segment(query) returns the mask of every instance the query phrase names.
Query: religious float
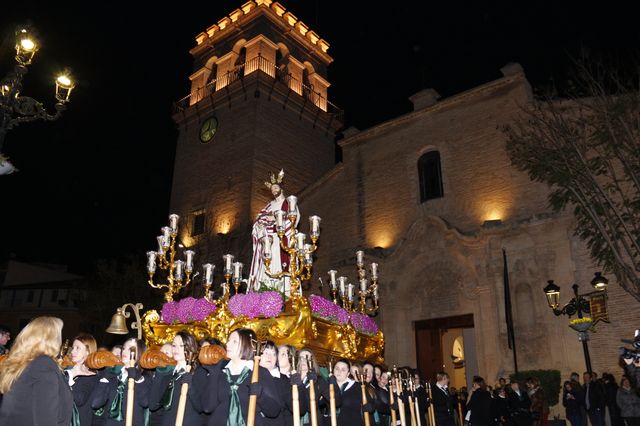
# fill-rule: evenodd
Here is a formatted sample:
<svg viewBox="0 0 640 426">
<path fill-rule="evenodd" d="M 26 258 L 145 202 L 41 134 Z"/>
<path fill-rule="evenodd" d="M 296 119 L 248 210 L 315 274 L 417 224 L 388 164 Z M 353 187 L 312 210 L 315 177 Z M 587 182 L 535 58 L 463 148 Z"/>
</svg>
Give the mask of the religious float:
<svg viewBox="0 0 640 426">
<path fill-rule="evenodd" d="M 277 175 L 272 175 L 266 184 L 275 197 L 259 214 L 253 229 L 253 256 L 249 278 L 243 279 L 243 265 L 230 254 L 223 255 L 223 281 L 220 285 L 222 294 L 216 299 L 212 288 L 214 281 L 214 265 L 209 263 L 202 265 L 202 281 L 204 297 L 199 299 L 191 297 L 174 300 L 182 288 L 192 283 L 198 274 L 194 272 L 194 250 L 185 250 L 183 260 L 176 259 L 176 238 L 178 234 L 179 218 L 176 214 L 169 215 L 169 225 L 162 228 L 162 234 L 157 237 L 158 249 L 147 253 L 148 284 L 154 288 L 165 290 L 165 302 L 161 310 L 149 310 L 142 317 L 142 334 L 148 345 L 159 345 L 171 342 L 178 331 L 188 331 L 198 339 L 212 337 L 224 342 L 231 331 L 238 328 L 250 328 L 256 333 L 258 340 L 271 340 L 278 344 L 291 344 L 297 348 L 308 347 L 314 351 L 320 362 L 327 362 L 333 359 L 367 360 L 383 363 L 384 335 L 370 315 L 378 312 L 378 265 L 372 262 L 367 275 L 363 251 L 356 251 L 357 286 L 347 282 L 347 278 L 332 270 L 328 272 L 331 300 L 316 294 L 304 295 L 302 289 L 302 283 L 311 279 L 314 255 L 320 234 L 320 217 L 309 216 L 309 242 L 306 235 L 297 230 L 300 217 L 296 197 L 292 195 L 285 198 L 281 186 L 284 175 L 282 171 Z M 160 272 L 165 276 L 162 283 L 155 282 Z M 245 287 L 248 291 L 240 292 L 241 287 Z"/>
</svg>

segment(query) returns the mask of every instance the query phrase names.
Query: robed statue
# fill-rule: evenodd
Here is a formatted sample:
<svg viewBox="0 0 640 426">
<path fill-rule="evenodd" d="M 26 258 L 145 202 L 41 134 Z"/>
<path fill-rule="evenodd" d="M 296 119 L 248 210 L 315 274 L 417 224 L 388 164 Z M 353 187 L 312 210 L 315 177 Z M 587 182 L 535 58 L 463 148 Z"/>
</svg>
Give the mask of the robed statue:
<svg viewBox="0 0 640 426">
<path fill-rule="evenodd" d="M 267 274 L 263 256 L 265 249 L 264 245 L 270 243 L 271 259 L 269 273 L 275 274 L 289 269 L 290 257 L 286 251 L 281 250 L 280 239 L 276 231 L 276 225 L 275 212 L 280 211 L 289 212 L 289 205 L 284 193 L 283 186 L 284 172 L 282 169 L 277 175 L 271 174 L 269 180 L 264 183 L 274 198 L 258 213 L 252 229 L 253 254 L 250 271 L 247 291 L 256 291 L 262 288 L 276 290 L 290 297 L 290 284 L 288 276 L 278 279 L 272 278 Z M 295 206 L 296 216 L 294 227 L 292 225 L 288 215 L 284 214 L 284 227 L 283 244 L 287 247 L 300 219 L 300 214 L 297 205 Z M 268 235 L 272 238 L 263 238 Z"/>
</svg>

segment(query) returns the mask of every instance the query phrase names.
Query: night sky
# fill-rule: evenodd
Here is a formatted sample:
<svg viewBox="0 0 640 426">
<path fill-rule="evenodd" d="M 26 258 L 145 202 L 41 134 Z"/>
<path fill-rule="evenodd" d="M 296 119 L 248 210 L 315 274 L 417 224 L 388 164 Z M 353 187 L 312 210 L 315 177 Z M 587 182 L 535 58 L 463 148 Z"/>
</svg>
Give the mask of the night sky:
<svg viewBox="0 0 640 426">
<path fill-rule="evenodd" d="M 59 121 L 27 123 L 9 132 L 2 150 L 21 171 L 0 178 L 0 263 L 6 259 L 67 264 L 72 272 L 87 273 L 96 259 L 121 257 L 131 253 L 140 254 L 155 247 L 155 237 L 166 222 L 177 132 L 171 118 L 172 104 L 188 93 L 192 62 L 188 50 L 195 45 L 195 35 L 241 5 L 242 1 L 173 2 L 169 9 L 154 3 L 107 1 L 60 6 L 58 2 L 15 1 L 0 12 L 0 71 L 3 77 L 12 67 L 15 26 L 28 22 L 36 27 L 43 45 L 25 79 L 22 94 L 35 97 L 53 111 L 53 74 L 69 66 L 78 82 L 67 111 Z M 637 10 L 631 10 L 632 2 L 606 3 L 553 1 L 507 2 L 389 2 L 379 7 L 370 2 L 282 0 L 283 5 L 329 43 L 334 63 L 329 67 L 330 101 L 345 110 L 346 125 L 364 129 L 412 110 L 407 97 L 423 88 L 434 87 L 444 98 L 502 76 L 499 69 L 509 62 L 521 62 L 531 84 L 537 89 L 566 84 L 572 56 L 608 57 L 625 64 L 636 58 L 640 37 Z M 343 10 L 360 4 L 363 10 Z"/>
</svg>

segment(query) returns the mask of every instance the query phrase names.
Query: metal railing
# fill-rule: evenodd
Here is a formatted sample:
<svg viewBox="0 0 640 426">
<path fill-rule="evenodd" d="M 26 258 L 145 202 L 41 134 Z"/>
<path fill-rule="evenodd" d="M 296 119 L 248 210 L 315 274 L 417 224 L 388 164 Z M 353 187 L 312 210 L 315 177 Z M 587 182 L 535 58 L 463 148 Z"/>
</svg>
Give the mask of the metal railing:
<svg viewBox="0 0 640 426">
<path fill-rule="evenodd" d="M 280 68 L 260 55 L 259 56 L 236 66 L 221 76 L 208 82 L 205 86 L 198 88 L 191 93 L 176 102 L 174 108 L 174 112 L 181 112 L 205 98 L 216 92 L 221 90 L 242 79 L 253 72 L 260 71 L 281 82 L 292 91 L 303 97 L 325 112 L 342 117 L 342 110 L 330 102 L 312 87 L 295 78 L 283 68 Z"/>
</svg>

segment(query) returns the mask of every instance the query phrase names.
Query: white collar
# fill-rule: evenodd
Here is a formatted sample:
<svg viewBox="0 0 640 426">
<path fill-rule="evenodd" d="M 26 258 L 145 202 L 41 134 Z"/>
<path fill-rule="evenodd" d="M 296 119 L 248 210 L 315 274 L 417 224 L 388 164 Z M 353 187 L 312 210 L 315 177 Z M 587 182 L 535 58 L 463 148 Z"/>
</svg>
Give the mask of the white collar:
<svg viewBox="0 0 640 426">
<path fill-rule="evenodd" d="M 347 378 L 347 379 L 344 383 L 343 381 L 343 386 L 346 382 L 347 386 L 344 389 L 344 391 L 348 390 L 350 388 L 356 383 L 354 380 Z M 339 388 L 341 388 L 341 385 L 338 385 Z"/>
<path fill-rule="evenodd" d="M 278 368 L 277 367 L 273 369 L 270 372 L 273 377 L 280 378 L 281 376 L 281 374 Z"/>
</svg>

